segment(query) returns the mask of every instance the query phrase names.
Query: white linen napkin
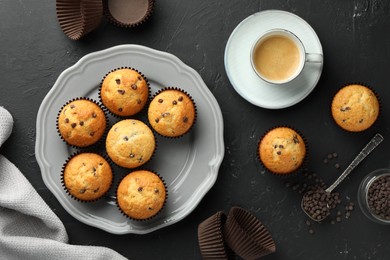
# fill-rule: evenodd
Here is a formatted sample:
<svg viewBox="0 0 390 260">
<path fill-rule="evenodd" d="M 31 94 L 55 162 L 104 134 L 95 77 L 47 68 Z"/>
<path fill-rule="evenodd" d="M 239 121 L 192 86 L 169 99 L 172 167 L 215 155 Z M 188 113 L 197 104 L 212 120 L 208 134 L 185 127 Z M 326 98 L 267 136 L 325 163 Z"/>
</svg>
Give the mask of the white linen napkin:
<svg viewBox="0 0 390 260">
<path fill-rule="evenodd" d="M 81 246 L 68 244 L 68 237 L 64 226 L 60 220 L 51 210 L 16 166 L 9 161 L 4 156 L 0 155 L 0 259 L 35 259 L 39 260 L 52 259 L 127 259 L 109 248 L 93 246 Z M 10 113 L 4 108 L 0 106 L 0 147 L 11 134 L 13 125 L 13 119 Z"/>
</svg>

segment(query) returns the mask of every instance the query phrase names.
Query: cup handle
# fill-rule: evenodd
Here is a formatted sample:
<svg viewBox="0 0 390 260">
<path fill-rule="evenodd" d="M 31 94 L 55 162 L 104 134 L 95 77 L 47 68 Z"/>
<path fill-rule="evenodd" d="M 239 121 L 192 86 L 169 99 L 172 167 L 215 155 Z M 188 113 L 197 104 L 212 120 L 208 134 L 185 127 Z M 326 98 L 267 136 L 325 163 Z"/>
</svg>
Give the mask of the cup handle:
<svg viewBox="0 0 390 260">
<path fill-rule="evenodd" d="M 318 53 L 306 53 L 306 62 L 315 63 L 321 63 L 323 60 L 323 55 Z"/>
</svg>

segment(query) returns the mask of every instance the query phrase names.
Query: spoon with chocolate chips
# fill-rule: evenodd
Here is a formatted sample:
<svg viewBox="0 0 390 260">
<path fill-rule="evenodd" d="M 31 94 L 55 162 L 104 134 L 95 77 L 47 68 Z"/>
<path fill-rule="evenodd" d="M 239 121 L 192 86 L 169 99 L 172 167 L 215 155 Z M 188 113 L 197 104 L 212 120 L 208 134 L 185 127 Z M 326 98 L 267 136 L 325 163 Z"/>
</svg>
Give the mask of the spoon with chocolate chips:
<svg viewBox="0 0 390 260">
<path fill-rule="evenodd" d="M 350 172 L 384 140 L 383 136 L 377 133 L 361 151 L 344 171 L 331 186 L 324 190 L 324 189 L 318 186 L 314 187 L 304 194 L 303 198 L 301 202 L 301 206 L 304 212 L 314 221 L 319 222 L 323 220 L 329 215 L 331 210 L 337 206 L 340 202 L 338 193 L 331 193 L 347 176 Z"/>
</svg>

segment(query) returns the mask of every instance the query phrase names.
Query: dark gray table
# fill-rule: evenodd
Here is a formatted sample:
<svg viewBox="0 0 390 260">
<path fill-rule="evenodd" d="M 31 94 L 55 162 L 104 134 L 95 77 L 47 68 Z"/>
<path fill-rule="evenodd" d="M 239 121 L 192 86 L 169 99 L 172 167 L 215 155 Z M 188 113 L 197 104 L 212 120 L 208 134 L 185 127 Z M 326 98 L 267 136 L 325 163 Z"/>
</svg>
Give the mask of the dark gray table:
<svg viewBox="0 0 390 260">
<path fill-rule="evenodd" d="M 264 172 L 256 158 L 256 147 L 258 140 L 267 129 L 279 124 L 295 126 L 304 134 L 309 146 L 308 170 L 316 173 L 328 183 L 334 180 L 370 138 L 379 131 L 386 139 L 353 173 L 338 189 L 345 203 L 351 201 L 355 202 L 358 185 L 365 175 L 376 168 L 389 167 L 389 151 L 390 129 L 388 100 L 390 100 L 389 76 L 390 60 L 390 5 L 387 0 L 303 1 L 261 1 L 217 0 L 181 1 L 175 0 L 157 1 L 153 15 L 147 23 L 136 29 L 122 29 L 103 21 L 99 28 L 79 41 L 72 41 L 64 35 L 58 24 L 55 11 L 55 0 L 1 0 L 0 5 L 0 104 L 11 112 L 15 120 L 13 133 L 0 152 L 19 167 L 38 192 L 65 224 L 72 244 L 107 246 L 132 259 L 200 259 L 200 254 L 197 241 L 197 225 L 219 210 L 227 211 L 233 206 L 240 206 L 251 211 L 266 225 L 276 242 L 277 253 L 263 259 L 388 259 L 390 254 L 390 227 L 371 223 L 356 206 L 350 219 L 335 224 L 325 223 L 313 226 L 315 234 L 311 236 L 305 223 L 306 218 L 300 208 L 300 194 L 285 185 L 291 183 L 303 181 L 302 175 L 286 178 L 279 178 Z M 219 103 L 224 117 L 225 156 L 216 183 L 193 212 L 181 222 L 146 235 L 114 235 L 81 223 L 67 213 L 43 183 L 34 153 L 36 116 L 41 102 L 62 71 L 75 63 L 85 54 L 117 45 L 129 43 L 139 44 L 174 54 L 184 62 L 198 71 Z M 223 59 L 225 45 L 233 29 L 246 17 L 256 12 L 269 9 L 277 9 L 289 11 L 302 17 L 313 27 L 321 41 L 325 60 L 322 76 L 315 90 L 303 101 L 289 108 L 278 110 L 268 110 L 251 105 L 236 93 L 226 76 Z M 343 85 L 351 82 L 362 82 L 374 88 L 381 98 L 382 110 L 378 124 L 366 132 L 354 134 L 346 133 L 333 124 L 329 111 L 330 101 L 335 91 Z M 342 166 L 338 171 L 332 164 L 324 165 L 322 161 L 331 152 L 338 152 L 337 162 Z"/>
</svg>

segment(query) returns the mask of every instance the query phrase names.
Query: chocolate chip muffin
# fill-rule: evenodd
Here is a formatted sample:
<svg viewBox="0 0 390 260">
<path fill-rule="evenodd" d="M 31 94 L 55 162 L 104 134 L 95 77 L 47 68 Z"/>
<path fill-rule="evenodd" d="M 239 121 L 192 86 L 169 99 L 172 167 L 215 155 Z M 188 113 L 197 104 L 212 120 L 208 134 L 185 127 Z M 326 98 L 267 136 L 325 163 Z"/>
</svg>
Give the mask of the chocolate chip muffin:
<svg viewBox="0 0 390 260">
<path fill-rule="evenodd" d="M 78 147 L 86 147 L 98 142 L 105 132 L 107 122 L 105 113 L 101 107 L 94 101 L 87 99 L 78 99 L 67 103 L 61 110 L 57 118 L 57 129 L 64 141 L 71 145 Z"/>
<path fill-rule="evenodd" d="M 157 93 L 151 101 L 148 111 L 148 120 L 153 129 L 159 134 L 166 137 L 180 137 L 187 133 L 192 127 L 195 122 L 196 116 L 196 110 L 194 102 L 190 96 L 182 90 L 170 88 L 166 88 Z"/>
<path fill-rule="evenodd" d="M 357 84 L 351 84 L 340 89 L 333 98 L 331 108 L 332 117 L 338 126 L 347 131 L 354 132 L 361 132 L 371 127 L 378 118 L 380 109 L 380 104 L 376 95 L 371 89 L 363 85 Z"/>
<path fill-rule="evenodd" d="M 260 160 L 266 169 L 273 173 L 283 175 L 289 174 L 296 171 L 303 163 L 306 156 L 306 146 L 304 141 L 300 134 L 299 134 L 294 130 L 288 127 L 276 127 L 265 134 L 258 144 L 258 154 Z"/>
<path fill-rule="evenodd" d="M 134 69 L 126 68 L 122 68 L 113 71 L 106 75 L 101 85 L 100 92 L 100 97 L 102 102 L 107 108 L 111 112 L 116 115 L 124 117 L 132 116 L 141 111 L 147 102 L 149 97 L 149 87 L 147 82 L 144 77 L 139 72 Z"/>
<path fill-rule="evenodd" d="M 138 170 L 127 175 L 120 183 L 117 190 L 117 202 L 120 209 L 124 214 L 133 219 L 140 220 L 148 219 L 156 215 L 164 206 L 167 196 L 166 188 L 161 178 L 156 174 L 147 170 Z"/>
<path fill-rule="evenodd" d="M 155 137 L 151 129 L 146 124 L 141 121 L 133 119 L 127 119 L 118 122 L 112 126 L 107 136 L 106 143 L 106 148 L 108 155 L 112 160 L 115 163 L 120 166 L 127 168 L 135 168 L 141 166 L 151 159 L 152 156 L 156 147 Z"/>
<path fill-rule="evenodd" d="M 111 168 L 108 162 L 100 155 L 93 153 L 80 153 L 70 158 L 64 167 L 62 176 L 63 184 L 67 192 L 76 199 L 83 201 L 93 201 L 102 197 L 109 189 L 112 182 L 113 176 Z"/>
</svg>

